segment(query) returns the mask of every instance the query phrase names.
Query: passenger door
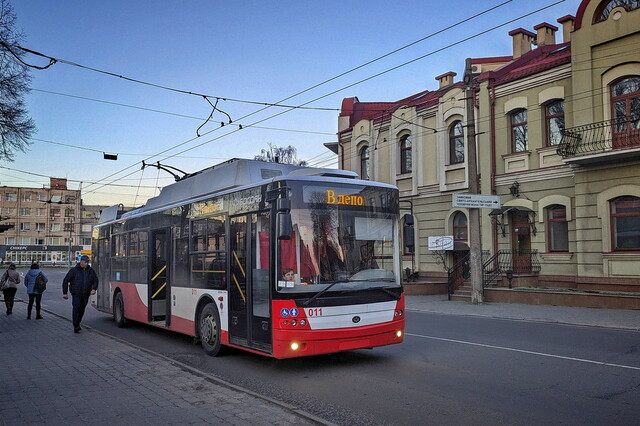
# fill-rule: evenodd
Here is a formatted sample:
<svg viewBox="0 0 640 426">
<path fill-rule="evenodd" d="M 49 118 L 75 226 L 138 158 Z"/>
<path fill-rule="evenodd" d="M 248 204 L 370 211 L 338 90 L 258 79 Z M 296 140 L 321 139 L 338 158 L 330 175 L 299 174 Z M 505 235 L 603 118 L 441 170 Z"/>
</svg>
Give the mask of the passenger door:
<svg viewBox="0 0 640 426">
<path fill-rule="evenodd" d="M 269 213 L 261 213 L 235 217 L 230 219 L 230 275 L 229 279 L 230 291 L 230 314 L 229 327 L 230 343 L 259 350 L 267 353 L 271 353 L 270 286 Z"/>
<path fill-rule="evenodd" d="M 169 229 L 151 230 L 150 247 L 150 253 L 148 291 L 148 320 L 151 322 L 160 321 L 164 321 L 166 326 L 170 326 L 170 305 L 168 302 L 170 299 L 170 286 L 168 281 L 170 276 L 169 272 L 170 246 Z"/>
</svg>

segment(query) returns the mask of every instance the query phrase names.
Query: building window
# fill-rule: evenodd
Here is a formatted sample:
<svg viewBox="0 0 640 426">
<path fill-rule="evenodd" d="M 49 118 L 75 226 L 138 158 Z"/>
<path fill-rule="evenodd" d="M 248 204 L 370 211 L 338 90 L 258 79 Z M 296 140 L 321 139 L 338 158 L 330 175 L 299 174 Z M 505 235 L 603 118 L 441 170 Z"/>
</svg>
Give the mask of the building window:
<svg viewBox="0 0 640 426">
<path fill-rule="evenodd" d="M 594 23 L 606 21 L 610 15 L 611 11 L 617 7 L 623 7 L 627 12 L 636 9 L 640 8 L 640 1 L 634 0 L 611 0 L 608 2 L 604 2 L 598 6 L 594 15 Z"/>
<path fill-rule="evenodd" d="M 370 179 L 370 164 L 369 147 L 365 146 L 360 149 L 360 163 L 361 179 L 368 180 Z"/>
<path fill-rule="evenodd" d="M 26 193 L 21 195 L 23 196 L 21 197 L 23 202 L 31 202 L 33 198 L 32 197 L 33 194 L 30 193 Z"/>
<path fill-rule="evenodd" d="M 16 209 L 12 207 L 5 207 L 4 210 L 4 214 L 10 216 L 14 216 L 16 211 Z"/>
<path fill-rule="evenodd" d="M 464 162 L 465 151 L 464 142 L 464 133 L 462 123 L 461 121 L 457 121 L 450 127 L 449 134 L 449 146 L 450 164 L 452 164 Z"/>
<path fill-rule="evenodd" d="M 408 173 L 412 171 L 412 141 L 410 135 L 406 135 L 401 138 L 400 143 L 400 162 L 401 160 L 400 168 L 401 173 Z"/>
<path fill-rule="evenodd" d="M 468 232 L 467 219 L 466 215 L 462 212 L 457 212 L 454 217 L 453 222 L 453 232 L 454 242 L 458 241 L 461 242 L 466 242 L 468 239 Z"/>
<path fill-rule="evenodd" d="M 51 223 L 50 226 L 50 230 L 53 231 L 60 231 L 61 229 L 61 224 L 59 223 Z"/>
<path fill-rule="evenodd" d="M 46 209 L 44 208 L 37 208 L 36 211 L 36 216 L 46 216 Z"/>
<path fill-rule="evenodd" d="M 527 109 L 521 109 L 510 114 L 512 148 L 513 152 L 523 152 L 528 150 L 527 121 Z"/>
<path fill-rule="evenodd" d="M 38 231 L 44 231 L 45 229 L 46 224 L 44 223 L 36 223 L 36 227 L 35 230 Z"/>
<path fill-rule="evenodd" d="M 90 246 L 92 243 L 92 239 L 89 237 L 83 237 L 81 240 L 81 244 L 86 246 Z"/>
<path fill-rule="evenodd" d="M 615 199 L 610 202 L 611 206 L 611 224 L 612 246 L 614 251 L 635 251 L 640 250 L 640 197 L 624 196 Z"/>
<path fill-rule="evenodd" d="M 20 230 L 23 231 L 27 231 L 31 229 L 30 224 L 31 223 L 25 222 L 21 222 L 20 225 Z"/>
<path fill-rule="evenodd" d="M 73 209 L 71 209 L 67 208 L 66 210 L 65 208 L 65 217 L 74 217 L 74 213 L 75 213 Z"/>
<path fill-rule="evenodd" d="M 5 245 L 14 245 L 15 243 L 15 237 L 4 237 Z"/>
<path fill-rule="evenodd" d="M 64 226 L 64 231 L 68 231 L 67 232 L 75 230 L 73 228 L 73 223 L 65 223 Z"/>
<path fill-rule="evenodd" d="M 20 211 L 20 215 L 23 216 L 30 216 L 31 214 L 30 208 L 21 208 Z"/>
<path fill-rule="evenodd" d="M 550 103 L 545 106 L 546 140 L 547 144 L 549 146 L 554 146 L 559 144 L 562 136 L 560 131 L 564 130 L 564 109 L 563 100 L 558 100 Z"/>
<path fill-rule="evenodd" d="M 625 147 L 636 146 L 640 144 L 640 77 L 638 76 L 624 78 L 611 86 L 611 102 L 613 122 L 613 147 Z"/>
<path fill-rule="evenodd" d="M 554 205 L 547 208 L 547 220 L 548 228 L 547 232 L 548 248 L 548 252 L 569 252 L 568 243 L 568 223 L 566 220 L 566 207 L 561 205 Z"/>
<path fill-rule="evenodd" d="M 46 195 L 44 194 L 37 194 L 36 198 L 38 202 L 46 202 L 47 200 Z"/>
<path fill-rule="evenodd" d="M 37 237 L 36 239 L 35 237 L 35 245 L 43 245 L 45 244 L 45 240 L 46 239 L 42 238 Z"/>
<path fill-rule="evenodd" d="M 23 245 L 30 245 L 31 241 L 30 237 L 20 237 L 20 244 Z"/>
<path fill-rule="evenodd" d="M 71 204 L 75 203 L 76 199 L 76 197 L 74 196 L 69 195 L 65 196 L 65 201 L 63 201 L 67 204 Z"/>
<path fill-rule="evenodd" d="M 5 193 L 5 201 L 8 202 L 15 202 L 17 199 L 17 197 L 15 193 Z"/>
<path fill-rule="evenodd" d="M 53 209 L 53 207 L 50 211 L 51 217 L 60 217 L 61 215 L 60 210 L 59 208 Z"/>
<path fill-rule="evenodd" d="M 62 243 L 62 239 L 59 237 L 48 237 L 49 243 L 47 244 L 52 245 L 61 245 Z"/>
</svg>

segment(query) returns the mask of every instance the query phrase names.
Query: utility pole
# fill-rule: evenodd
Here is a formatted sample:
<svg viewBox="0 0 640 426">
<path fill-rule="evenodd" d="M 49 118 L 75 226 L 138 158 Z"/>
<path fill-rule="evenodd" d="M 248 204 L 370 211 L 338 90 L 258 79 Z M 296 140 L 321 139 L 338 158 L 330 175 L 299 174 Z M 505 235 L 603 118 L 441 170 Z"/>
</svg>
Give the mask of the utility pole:
<svg viewBox="0 0 640 426">
<path fill-rule="evenodd" d="M 475 109 L 475 94 L 473 88 L 473 84 L 471 59 L 467 57 L 466 62 L 464 81 L 466 87 L 465 92 L 467 120 L 467 141 L 468 163 L 469 194 L 479 194 L 479 186 L 476 143 L 475 120 L 474 107 Z M 469 260 L 470 264 L 470 275 L 472 288 L 471 293 L 471 301 L 474 305 L 483 303 L 483 277 L 481 247 L 480 222 L 480 208 L 469 208 L 469 228 L 470 256 Z"/>
</svg>

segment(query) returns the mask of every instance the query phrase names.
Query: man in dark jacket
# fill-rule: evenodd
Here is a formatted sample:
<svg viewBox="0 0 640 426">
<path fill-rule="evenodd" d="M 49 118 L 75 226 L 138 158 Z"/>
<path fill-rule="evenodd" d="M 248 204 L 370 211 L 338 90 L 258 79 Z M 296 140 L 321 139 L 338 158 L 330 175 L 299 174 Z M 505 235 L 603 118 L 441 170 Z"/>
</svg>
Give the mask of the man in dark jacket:
<svg viewBox="0 0 640 426">
<path fill-rule="evenodd" d="M 89 266 L 89 256 L 83 255 L 77 265 L 69 270 L 63 281 L 62 287 L 64 299 L 68 299 L 68 291 L 70 290 L 72 296 L 73 316 L 73 321 L 74 333 L 78 333 L 81 329 L 80 324 L 90 297 L 95 294 L 98 287 L 98 278 L 94 269 Z"/>
</svg>

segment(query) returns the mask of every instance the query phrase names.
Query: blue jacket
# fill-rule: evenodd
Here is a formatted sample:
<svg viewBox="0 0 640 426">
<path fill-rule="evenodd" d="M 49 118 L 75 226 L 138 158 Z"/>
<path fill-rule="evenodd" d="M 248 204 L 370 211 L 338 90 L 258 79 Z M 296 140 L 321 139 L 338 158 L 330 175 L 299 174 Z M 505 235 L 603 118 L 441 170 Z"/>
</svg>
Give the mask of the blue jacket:
<svg viewBox="0 0 640 426">
<path fill-rule="evenodd" d="M 79 263 L 75 267 L 71 268 L 66 275 L 63 281 L 62 289 L 65 296 L 70 289 L 71 295 L 82 296 L 86 296 L 90 295 L 91 290 L 97 290 L 98 286 L 98 278 L 94 269 L 87 265 L 87 268 L 82 268 Z"/>
<path fill-rule="evenodd" d="M 47 283 L 48 279 L 44 273 L 44 272 L 39 269 L 29 269 L 25 276 L 24 283 L 27 288 L 27 294 L 42 294 L 35 290 L 35 280 L 38 275 L 41 271 Z"/>
</svg>

